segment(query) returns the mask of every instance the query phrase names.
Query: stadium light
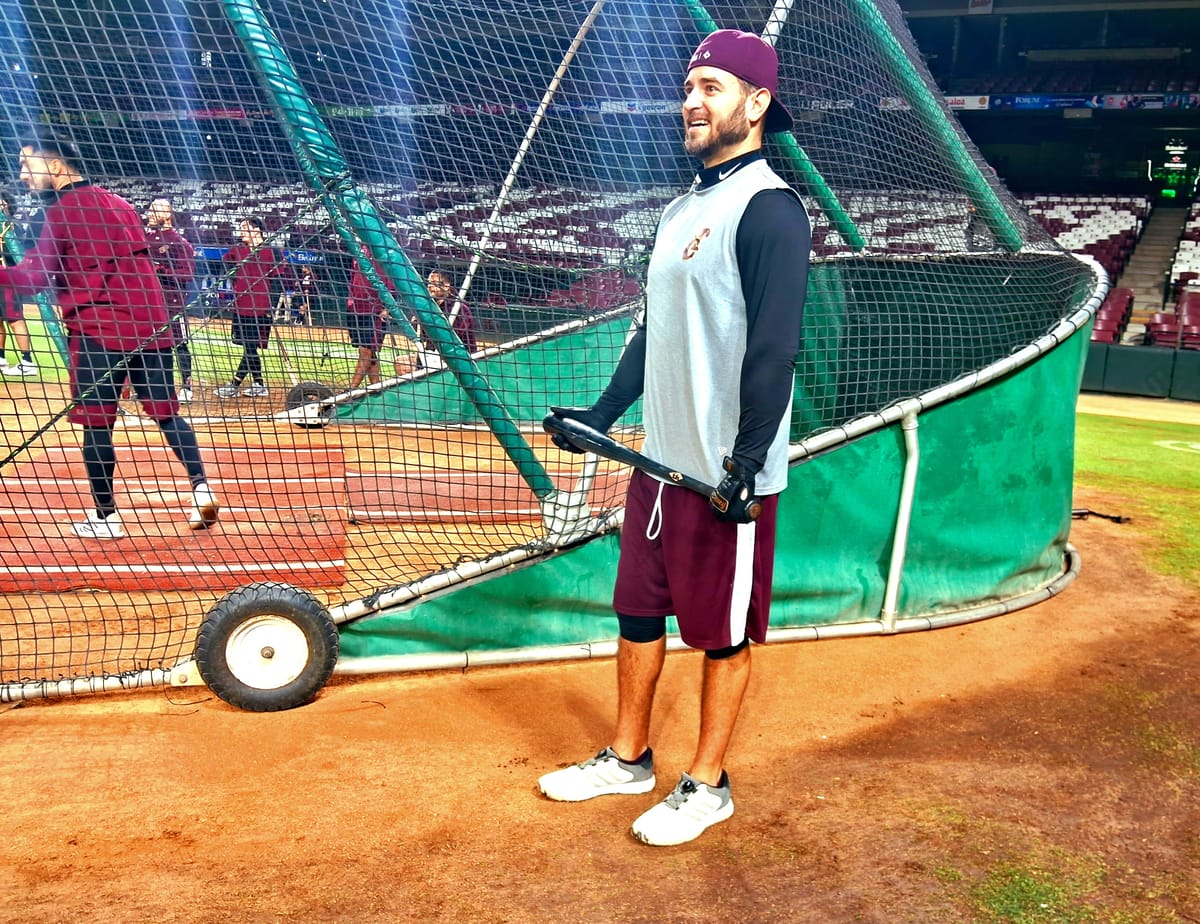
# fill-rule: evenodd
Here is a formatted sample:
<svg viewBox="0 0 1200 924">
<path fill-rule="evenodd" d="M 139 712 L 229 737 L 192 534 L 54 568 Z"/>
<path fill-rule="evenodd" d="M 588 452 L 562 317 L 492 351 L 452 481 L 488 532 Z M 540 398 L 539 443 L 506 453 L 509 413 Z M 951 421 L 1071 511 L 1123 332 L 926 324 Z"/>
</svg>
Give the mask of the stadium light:
<svg viewBox="0 0 1200 924">
<path fill-rule="evenodd" d="M 28 49 L 30 44 L 27 27 L 21 5 L 17 0 L 0 0 L 0 48 L 11 63 L 3 71 L 7 76 L 0 79 L 0 119 L 9 131 L 17 126 L 35 125 L 39 109 L 34 82 L 36 76 L 29 64 Z"/>
<path fill-rule="evenodd" d="M 192 56 L 199 43 L 192 23 L 181 0 L 169 0 L 164 6 L 164 20 L 162 34 L 168 57 L 165 77 L 173 86 L 175 99 L 179 100 L 178 108 L 191 113 L 202 106 Z M 176 122 L 174 129 L 166 129 L 176 135 L 177 143 L 169 145 L 172 158 L 183 160 L 177 166 L 183 176 L 199 179 L 203 174 L 203 168 L 198 161 L 197 146 L 186 136 L 195 131 L 195 123 L 189 119 Z"/>
</svg>

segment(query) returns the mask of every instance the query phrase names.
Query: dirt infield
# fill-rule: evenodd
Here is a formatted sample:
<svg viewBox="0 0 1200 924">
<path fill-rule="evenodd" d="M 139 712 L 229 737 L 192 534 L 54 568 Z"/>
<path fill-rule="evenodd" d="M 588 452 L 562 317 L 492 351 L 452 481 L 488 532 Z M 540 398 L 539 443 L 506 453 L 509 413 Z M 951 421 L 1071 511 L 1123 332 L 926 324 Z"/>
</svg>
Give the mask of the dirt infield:
<svg viewBox="0 0 1200 924">
<path fill-rule="evenodd" d="M 534 791 L 536 776 L 604 745 L 613 703 L 613 664 L 603 661 L 336 681 L 310 706 L 277 715 L 241 714 L 203 691 L 179 690 L 0 708 L 0 789 L 6 832 L 0 851 L 0 922 L 55 922 L 97 915 L 114 922 L 659 921 L 935 922 L 942 921 L 1200 921 L 1200 636 L 1196 589 L 1152 573 L 1137 527 L 1092 517 L 1073 526 L 1083 574 L 1064 594 L 1036 608 L 975 625 L 895 637 L 771 645 L 754 650 L 754 674 L 730 763 L 737 813 L 693 844 L 671 849 L 646 848 L 628 836 L 629 822 L 671 786 L 695 743 L 697 653 L 669 655 L 653 734 L 660 769 L 657 797 L 611 797 L 573 806 L 547 802 Z M 1125 498 L 1079 491 L 1075 506 L 1121 514 Z"/>
</svg>

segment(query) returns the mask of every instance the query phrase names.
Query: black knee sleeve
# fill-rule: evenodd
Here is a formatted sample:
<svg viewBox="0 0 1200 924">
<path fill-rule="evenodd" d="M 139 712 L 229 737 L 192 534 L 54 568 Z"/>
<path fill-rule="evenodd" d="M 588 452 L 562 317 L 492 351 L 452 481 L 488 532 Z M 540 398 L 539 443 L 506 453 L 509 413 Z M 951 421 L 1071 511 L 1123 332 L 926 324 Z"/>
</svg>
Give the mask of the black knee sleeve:
<svg viewBox="0 0 1200 924">
<path fill-rule="evenodd" d="M 638 643 L 655 642 L 666 634 L 666 617 L 635 617 L 618 614 L 619 630 L 620 637 L 628 641 Z"/>
<path fill-rule="evenodd" d="M 721 660 L 729 658 L 737 654 L 749 646 L 749 639 L 744 639 L 741 643 L 733 646 L 719 649 L 705 651 L 705 657 L 714 660 Z"/>
</svg>

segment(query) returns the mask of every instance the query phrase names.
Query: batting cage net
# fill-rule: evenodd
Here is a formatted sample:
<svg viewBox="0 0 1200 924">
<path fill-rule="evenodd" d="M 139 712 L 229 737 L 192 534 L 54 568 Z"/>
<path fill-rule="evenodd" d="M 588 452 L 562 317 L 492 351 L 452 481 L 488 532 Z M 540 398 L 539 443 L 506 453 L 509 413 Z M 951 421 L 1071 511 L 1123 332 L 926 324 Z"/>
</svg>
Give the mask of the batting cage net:
<svg viewBox="0 0 1200 924">
<path fill-rule="evenodd" d="M 713 28 L 751 29 L 776 45 L 781 62 L 779 95 L 796 116 L 794 132 L 768 140 L 770 162 L 802 194 L 813 222 L 813 257 L 791 437 L 799 445 L 1000 362 L 1078 314 L 1098 285 L 1094 270 L 1063 253 L 1011 197 L 958 126 L 931 80 L 892 0 L 816 0 L 806 3 L 525 0 L 321 0 L 99 0 L 29 4 L 0 0 L 0 140 L 14 178 L 32 133 L 78 144 L 81 175 L 128 202 L 147 228 L 145 287 L 162 287 L 174 321 L 131 344 L 97 347 L 96 330 L 78 331 L 79 285 L 104 303 L 104 279 L 64 279 L 50 267 L 43 290 L 9 286 L 0 418 L 0 697 L 13 698 L 161 681 L 194 654 L 206 615 L 263 589 L 281 610 L 313 600 L 341 623 L 612 531 L 628 468 L 556 450 L 540 425 L 549 405 L 589 405 L 604 387 L 643 304 L 646 265 L 661 208 L 691 185 L 696 165 L 683 153 L 680 112 L 685 61 Z M 44 252 L 53 194 L 13 179 L 3 237 L 7 264 Z M 179 407 L 146 398 L 165 347 L 175 344 L 166 372 Z M 614 431 L 625 444 L 639 444 L 637 405 Z M 254 624 L 216 636 L 231 654 Z M 112 255 L 93 255 L 92 271 L 103 278 Z"/>
</svg>

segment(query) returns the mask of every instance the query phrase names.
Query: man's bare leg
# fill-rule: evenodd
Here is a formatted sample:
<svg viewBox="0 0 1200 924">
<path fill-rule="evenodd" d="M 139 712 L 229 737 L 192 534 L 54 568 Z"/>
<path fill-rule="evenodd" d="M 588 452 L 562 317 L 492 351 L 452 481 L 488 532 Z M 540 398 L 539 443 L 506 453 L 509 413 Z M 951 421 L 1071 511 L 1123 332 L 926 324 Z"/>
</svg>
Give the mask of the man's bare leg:
<svg viewBox="0 0 1200 924">
<path fill-rule="evenodd" d="M 22 318 L 18 318 L 10 323 L 15 343 L 22 359 L 31 354 L 32 347 L 31 340 L 26 321 Z"/>
<path fill-rule="evenodd" d="M 369 349 L 363 348 L 359 348 L 359 353 L 355 369 L 350 379 L 349 388 L 352 389 L 359 387 L 371 368 L 377 364 L 373 354 Z"/>
<path fill-rule="evenodd" d="M 725 757 L 731 740 L 751 672 L 750 648 L 748 647 L 728 658 L 716 660 L 704 658 L 700 729 L 696 752 L 689 775 L 699 781 L 714 786 L 718 785 L 724 766 Z"/>
<path fill-rule="evenodd" d="M 619 638 L 617 660 L 618 690 L 618 706 L 616 732 L 612 747 L 619 757 L 627 761 L 636 761 L 649 745 L 649 729 L 656 687 L 665 660 L 666 636 L 655 641 L 642 643 Z"/>
</svg>

